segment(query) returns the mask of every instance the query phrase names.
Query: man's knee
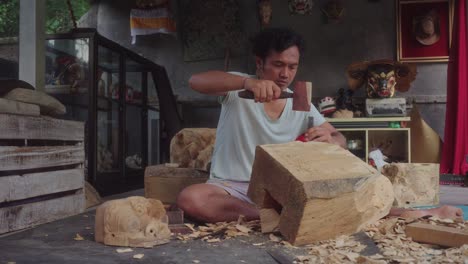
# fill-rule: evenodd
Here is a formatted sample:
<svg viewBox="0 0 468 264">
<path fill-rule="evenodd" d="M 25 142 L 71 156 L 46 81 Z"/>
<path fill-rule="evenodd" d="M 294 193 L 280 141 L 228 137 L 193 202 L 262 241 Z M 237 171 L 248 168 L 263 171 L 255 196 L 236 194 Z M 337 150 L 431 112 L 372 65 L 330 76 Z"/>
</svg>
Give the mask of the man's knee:
<svg viewBox="0 0 468 264">
<path fill-rule="evenodd" d="M 210 205 L 210 198 L 214 195 L 221 195 L 209 187 L 202 184 L 196 184 L 198 185 L 193 185 L 186 188 L 178 195 L 177 206 L 185 212 L 185 214 L 198 220 L 208 221 L 216 214 L 213 210 Z"/>
<path fill-rule="evenodd" d="M 191 208 L 198 207 L 199 199 L 200 194 L 198 193 L 196 189 L 193 188 L 193 186 L 189 186 L 181 191 L 177 199 L 177 206 L 184 211 L 187 211 L 191 209 Z"/>
</svg>

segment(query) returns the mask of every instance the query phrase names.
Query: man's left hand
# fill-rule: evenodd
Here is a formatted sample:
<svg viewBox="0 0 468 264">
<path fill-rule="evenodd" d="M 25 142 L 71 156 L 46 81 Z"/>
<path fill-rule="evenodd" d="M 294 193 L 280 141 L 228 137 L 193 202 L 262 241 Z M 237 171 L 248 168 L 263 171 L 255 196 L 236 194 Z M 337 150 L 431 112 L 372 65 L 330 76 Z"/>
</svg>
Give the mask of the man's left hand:
<svg viewBox="0 0 468 264">
<path fill-rule="evenodd" d="M 320 127 L 315 127 L 308 129 L 306 133 L 305 134 L 305 139 L 308 141 L 324 142 L 331 143 L 335 143 L 335 141 L 332 136 L 332 132 L 329 129 L 325 128 L 318 126 Z"/>
</svg>

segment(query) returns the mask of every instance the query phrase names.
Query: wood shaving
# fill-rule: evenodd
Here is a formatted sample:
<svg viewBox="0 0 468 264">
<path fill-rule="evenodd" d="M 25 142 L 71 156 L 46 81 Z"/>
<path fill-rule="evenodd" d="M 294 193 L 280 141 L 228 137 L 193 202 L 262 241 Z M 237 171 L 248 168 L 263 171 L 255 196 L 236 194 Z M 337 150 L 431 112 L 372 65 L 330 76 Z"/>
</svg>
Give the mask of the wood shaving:
<svg viewBox="0 0 468 264">
<path fill-rule="evenodd" d="M 119 253 L 125 253 L 132 252 L 134 251 L 130 248 L 119 248 L 115 250 Z"/>
<path fill-rule="evenodd" d="M 74 240 L 79 241 L 85 240 L 84 239 L 81 235 L 77 233 L 75 237 L 74 236 Z"/>
<path fill-rule="evenodd" d="M 306 247 L 310 255 L 296 257 L 295 263 L 358 263 L 373 264 L 396 263 L 468 263 L 468 244 L 458 248 L 449 248 L 447 249 L 436 246 L 425 245 L 414 242 L 410 238 L 406 237 L 405 232 L 406 225 L 415 222 L 429 223 L 435 225 L 454 227 L 461 229 L 468 230 L 468 221 L 464 221 L 447 219 L 440 219 L 433 217 L 427 218 L 423 218 L 417 219 L 405 219 L 395 218 L 381 219 L 374 224 L 367 227 L 364 231 L 377 245 L 381 253 L 370 256 L 363 256 L 359 254 L 367 247 L 358 241 L 351 236 L 341 236 L 335 239 L 317 242 Z"/>
<path fill-rule="evenodd" d="M 273 234 L 270 234 L 269 237 L 270 240 L 274 242 L 280 242 L 282 239 L 279 237 Z"/>
<path fill-rule="evenodd" d="M 243 233 L 247 233 L 251 232 L 251 229 L 243 225 L 239 224 L 238 224 L 234 227 L 236 227 L 236 229 Z"/>
<path fill-rule="evenodd" d="M 214 243 L 222 241 L 218 238 L 214 238 L 216 239 L 207 239 L 206 242 L 210 243 Z"/>
<path fill-rule="evenodd" d="M 200 239 L 207 242 L 213 241 L 214 242 L 218 242 L 224 239 L 229 239 L 234 237 L 243 236 L 248 236 L 251 234 L 257 233 L 260 234 L 260 224 L 258 220 L 256 221 L 245 222 L 242 216 L 236 221 L 230 222 L 209 223 L 196 227 L 190 224 L 184 224 L 193 232 L 188 234 L 181 234 L 177 236 L 177 239 L 184 241 Z"/>
<path fill-rule="evenodd" d="M 144 256 L 144 254 L 136 254 L 132 257 L 135 259 L 142 259 Z"/>
</svg>

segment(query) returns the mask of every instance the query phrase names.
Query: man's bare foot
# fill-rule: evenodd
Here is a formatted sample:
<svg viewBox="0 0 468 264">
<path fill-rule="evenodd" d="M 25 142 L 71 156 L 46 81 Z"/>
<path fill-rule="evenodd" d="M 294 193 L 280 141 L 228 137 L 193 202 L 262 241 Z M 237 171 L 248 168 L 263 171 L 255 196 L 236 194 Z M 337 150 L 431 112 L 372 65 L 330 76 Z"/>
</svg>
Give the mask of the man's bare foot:
<svg viewBox="0 0 468 264">
<path fill-rule="evenodd" d="M 400 217 L 405 218 L 417 218 L 429 215 L 432 216 L 437 217 L 441 219 L 450 219 L 457 220 L 455 219 L 463 220 L 463 213 L 462 209 L 456 207 L 445 205 L 441 207 L 424 210 L 410 210 L 402 212 Z"/>
</svg>

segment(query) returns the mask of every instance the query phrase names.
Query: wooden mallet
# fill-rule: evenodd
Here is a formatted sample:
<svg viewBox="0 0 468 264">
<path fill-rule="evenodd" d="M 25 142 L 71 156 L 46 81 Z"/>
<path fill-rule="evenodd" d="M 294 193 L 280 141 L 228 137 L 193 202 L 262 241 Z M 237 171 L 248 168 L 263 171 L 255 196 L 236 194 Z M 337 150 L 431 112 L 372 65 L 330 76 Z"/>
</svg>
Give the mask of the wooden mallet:
<svg viewBox="0 0 468 264">
<path fill-rule="evenodd" d="M 293 99 L 293 111 L 302 111 L 309 112 L 311 105 L 312 87 L 312 83 L 303 81 L 297 81 L 294 86 L 293 93 L 282 91 L 278 99 L 291 98 Z M 254 99 L 254 95 L 252 91 L 244 90 L 238 93 L 238 96 L 245 99 Z"/>
</svg>

